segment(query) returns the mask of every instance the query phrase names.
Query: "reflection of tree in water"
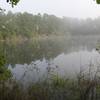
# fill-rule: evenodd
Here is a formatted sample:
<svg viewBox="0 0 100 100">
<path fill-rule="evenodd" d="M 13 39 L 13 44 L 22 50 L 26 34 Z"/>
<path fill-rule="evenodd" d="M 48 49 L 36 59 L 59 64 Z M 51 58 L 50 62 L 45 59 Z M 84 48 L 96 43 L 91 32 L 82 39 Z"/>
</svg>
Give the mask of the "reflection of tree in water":
<svg viewBox="0 0 100 100">
<path fill-rule="evenodd" d="M 9 43 L 5 42 L 1 43 L 0 47 L 2 48 L 3 47 L 6 51 L 6 52 L 8 63 L 12 64 L 21 63 L 30 63 L 32 61 L 39 59 L 43 59 L 43 57 L 48 58 L 46 59 L 52 58 L 63 52 L 65 48 L 68 44 L 68 42 L 62 41 L 58 39 L 55 40 L 51 39 L 43 39 L 41 40 L 36 40 L 30 41 L 32 40 L 27 40 L 23 42 L 18 44 L 19 43 Z"/>
<path fill-rule="evenodd" d="M 84 49 L 84 46 L 87 47 L 88 47 L 89 50 L 93 48 L 96 43 L 96 42 L 94 43 L 95 40 L 97 40 L 96 36 L 95 38 L 90 37 L 89 39 L 84 37 L 85 38 L 81 37 L 83 38 L 76 37 L 78 38 L 74 37 L 72 37 L 72 38 L 68 40 L 66 36 L 62 37 L 57 37 L 57 36 L 55 37 L 44 37 L 43 39 L 43 37 L 39 39 L 36 38 L 32 40 L 28 40 L 26 39 L 25 41 L 17 42 L 19 41 L 15 42 L 13 41 L 8 42 L 4 41 L 6 42 L 0 42 L 0 48 L 3 48 L 5 51 L 7 57 L 8 63 L 13 64 L 21 63 L 20 64 L 26 63 L 30 63 L 30 62 L 38 59 L 42 60 L 44 58 L 49 59 L 57 56 L 61 53 L 63 52 L 67 53 L 79 50 L 83 48 Z M 85 41 L 82 40 L 86 39 L 85 40 Z M 93 39 L 93 42 L 90 42 L 92 41 Z M 85 45 L 83 44 L 87 44 Z M 82 48 L 80 48 L 81 46 Z"/>
</svg>

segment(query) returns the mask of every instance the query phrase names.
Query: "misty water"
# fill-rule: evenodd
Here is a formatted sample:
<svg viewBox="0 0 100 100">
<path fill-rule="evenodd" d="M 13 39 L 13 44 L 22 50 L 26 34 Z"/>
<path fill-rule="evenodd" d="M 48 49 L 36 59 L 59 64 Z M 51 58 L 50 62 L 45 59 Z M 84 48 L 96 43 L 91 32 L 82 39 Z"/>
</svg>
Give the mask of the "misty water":
<svg viewBox="0 0 100 100">
<path fill-rule="evenodd" d="M 33 61 L 38 60 L 42 60 L 43 58 L 48 59 L 54 58 L 62 53 L 68 54 L 69 53 L 76 51 L 85 50 L 87 49 L 89 51 L 93 50 L 97 46 L 99 39 L 100 41 L 100 36 L 96 35 L 84 36 L 73 36 L 75 37 L 66 35 L 64 36 L 60 36 L 44 37 L 36 39 L 27 40 L 23 41 L 19 42 L 21 41 L 10 41 L 0 42 L 0 47 L 4 49 L 6 56 L 7 60 L 7 64 L 13 64 L 11 65 L 18 64 L 22 64 L 26 63 L 29 64 Z"/>
<path fill-rule="evenodd" d="M 21 82 L 25 83 L 30 82 L 35 82 L 40 81 L 44 79 L 48 78 L 48 73 L 49 71 L 53 73 L 55 75 L 59 75 L 59 76 L 68 78 L 73 76 L 76 77 L 79 73 L 81 69 L 84 73 L 85 73 L 89 71 L 90 66 L 92 66 L 92 72 L 95 73 L 99 67 L 100 65 L 100 56 L 99 52 L 95 50 L 99 37 L 97 36 L 91 36 L 85 37 L 79 36 L 81 37 L 69 37 L 71 38 L 62 37 L 50 38 L 37 40 L 35 41 L 31 40 L 27 40 L 18 44 L 13 44 L 4 42 L 1 46 L 3 46 L 4 49 L 5 47 L 7 58 L 8 56 L 8 62 L 7 62 L 12 73 L 14 78 Z"/>
<path fill-rule="evenodd" d="M 74 77 L 72 76 L 76 77 L 79 73 L 81 68 L 84 73 L 88 72 L 91 65 L 93 74 L 96 72 L 98 67 L 100 67 L 100 54 L 96 51 L 94 50 L 90 51 L 84 50 L 82 51 L 73 52 L 68 54 L 63 53 L 58 55 L 58 56 L 53 59 L 50 59 L 49 61 L 44 58 L 41 60 L 32 61 L 30 64 L 16 64 L 14 68 L 11 67 L 11 65 L 9 65 L 9 68 L 12 72 L 14 76 L 18 81 L 22 81 L 23 82 L 24 80 L 24 83 L 29 82 L 35 82 L 40 81 L 46 78 L 47 78 L 48 70 L 46 70 L 50 68 L 53 72 L 51 73 L 59 75 L 63 77 L 69 78 L 70 77 Z"/>
</svg>

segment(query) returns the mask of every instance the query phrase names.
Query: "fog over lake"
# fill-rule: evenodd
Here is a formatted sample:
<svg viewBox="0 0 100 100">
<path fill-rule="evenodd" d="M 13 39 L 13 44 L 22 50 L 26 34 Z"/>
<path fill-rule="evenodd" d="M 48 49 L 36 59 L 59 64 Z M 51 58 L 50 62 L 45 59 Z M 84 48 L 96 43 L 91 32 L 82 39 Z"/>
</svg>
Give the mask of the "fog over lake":
<svg viewBox="0 0 100 100">
<path fill-rule="evenodd" d="M 77 77 L 77 76 L 80 72 L 81 69 L 84 73 L 88 73 L 90 67 L 92 67 L 92 74 L 96 73 L 98 67 L 99 69 L 100 65 L 100 54 L 95 50 L 87 51 L 89 50 L 80 50 L 82 51 L 73 52 L 68 54 L 62 53 L 58 55 L 58 56 L 53 59 L 47 60 L 44 58 L 41 60 L 32 61 L 30 64 L 23 64 L 25 65 L 20 64 L 16 64 L 14 68 L 11 68 L 11 65 L 9 65 L 9 69 L 11 70 L 13 74 L 16 79 L 23 82 L 24 80 L 25 82 L 23 83 L 30 82 L 34 82 L 42 80 L 46 78 L 48 73 L 47 74 L 47 69 L 49 68 L 53 69 L 53 73 L 54 73 L 67 78 L 72 77 Z"/>
<path fill-rule="evenodd" d="M 87 72 L 89 71 L 89 67 L 92 66 L 93 68 L 93 72 L 96 72 L 97 68 L 100 64 L 99 59 L 100 61 L 100 56 L 99 51 L 96 51 L 96 46 L 99 42 L 100 36 L 96 35 L 92 35 L 88 36 L 82 36 L 76 37 L 78 36 L 64 37 L 53 37 L 45 39 L 41 39 L 34 43 L 33 45 L 33 42 L 29 40 L 27 40 L 24 42 L 15 46 L 8 43 L 9 44 L 5 43 L 0 46 L 4 46 L 6 48 L 8 57 L 9 58 L 8 61 L 9 68 L 13 74 L 13 77 L 17 79 L 19 81 L 26 81 L 23 83 L 32 82 L 36 82 L 44 79 L 47 78 L 48 70 L 48 68 L 52 68 L 50 69 L 54 71 L 52 72 L 61 76 L 67 77 L 67 78 L 75 76 L 75 77 L 79 74 L 80 70 Z"/>
</svg>

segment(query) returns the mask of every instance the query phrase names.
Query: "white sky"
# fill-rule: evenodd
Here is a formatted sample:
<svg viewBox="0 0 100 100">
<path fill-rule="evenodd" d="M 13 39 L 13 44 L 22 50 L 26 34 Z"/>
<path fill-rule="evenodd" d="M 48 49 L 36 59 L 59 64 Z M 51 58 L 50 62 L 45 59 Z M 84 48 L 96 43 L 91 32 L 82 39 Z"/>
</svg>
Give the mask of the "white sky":
<svg viewBox="0 0 100 100">
<path fill-rule="evenodd" d="M 27 12 L 35 14 L 40 13 L 44 14 L 43 13 L 53 14 L 60 17 L 65 16 L 70 17 L 85 18 L 89 17 L 94 18 L 100 16 L 100 5 L 97 5 L 94 0 L 20 0 L 20 1 L 17 6 L 16 6 L 13 8 L 10 7 L 12 6 L 3 1 L 7 1 L 5 0 L 0 0 L 0 7 L 5 8 L 7 11 L 10 10 L 13 12 Z"/>
</svg>

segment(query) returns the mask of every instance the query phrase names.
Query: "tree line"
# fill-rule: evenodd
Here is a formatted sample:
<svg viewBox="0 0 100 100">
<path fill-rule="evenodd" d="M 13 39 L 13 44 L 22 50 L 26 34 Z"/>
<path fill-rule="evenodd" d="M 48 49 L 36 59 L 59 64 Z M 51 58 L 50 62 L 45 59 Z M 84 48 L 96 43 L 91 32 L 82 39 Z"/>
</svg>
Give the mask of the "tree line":
<svg viewBox="0 0 100 100">
<path fill-rule="evenodd" d="M 10 11 L 6 14 L 3 12 L 0 13 L 0 38 L 4 39 L 9 38 L 13 36 L 18 36 L 30 38 L 30 37 L 34 37 L 36 35 L 47 35 L 45 36 L 54 35 L 68 35 L 68 34 L 76 36 L 81 35 L 99 35 L 100 29 L 100 17 L 99 17 L 95 19 L 94 20 L 90 18 L 83 20 L 84 19 L 71 18 L 67 17 L 63 17 L 61 18 L 54 15 L 43 14 L 43 15 L 39 13 L 35 15 L 26 12 L 22 13 L 13 13 Z"/>
</svg>

